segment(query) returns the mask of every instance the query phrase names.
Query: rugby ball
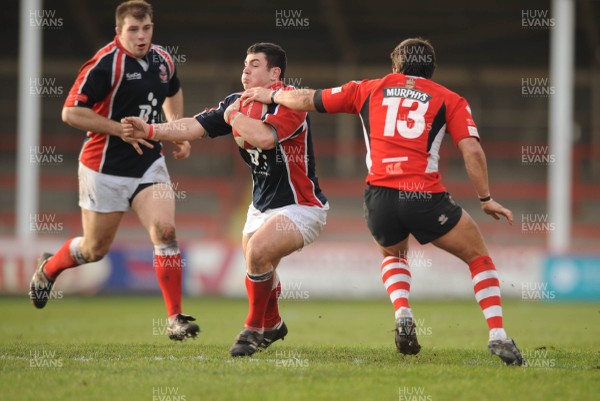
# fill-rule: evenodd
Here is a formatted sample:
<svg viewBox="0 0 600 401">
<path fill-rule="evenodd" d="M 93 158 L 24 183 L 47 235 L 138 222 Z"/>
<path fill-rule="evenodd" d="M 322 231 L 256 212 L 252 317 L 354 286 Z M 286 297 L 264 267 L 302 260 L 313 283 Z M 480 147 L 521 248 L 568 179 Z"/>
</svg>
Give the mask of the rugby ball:
<svg viewBox="0 0 600 401">
<path fill-rule="evenodd" d="M 262 103 L 257 101 L 253 101 L 249 103 L 240 107 L 239 111 L 245 115 L 251 118 L 259 120 L 266 114 L 268 109 L 268 105 Z M 245 149 L 254 149 L 255 147 L 249 143 L 244 140 L 234 128 L 233 130 L 233 135 L 236 142 L 239 147 Z"/>
</svg>

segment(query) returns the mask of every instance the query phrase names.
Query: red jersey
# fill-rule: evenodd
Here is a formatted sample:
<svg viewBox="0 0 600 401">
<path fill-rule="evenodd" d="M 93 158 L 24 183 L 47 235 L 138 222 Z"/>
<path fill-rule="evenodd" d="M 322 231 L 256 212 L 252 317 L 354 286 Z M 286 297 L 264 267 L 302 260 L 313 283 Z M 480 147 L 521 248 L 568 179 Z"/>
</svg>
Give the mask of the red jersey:
<svg viewBox="0 0 600 401">
<path fill-rule="evenodd" d="M 366 162 L 369 172 L 365 182 L 370 185 L 387 187 L 404 191 L 438 193 L 447 191 L 441 183 L 441 176 L 438 171 L 439 151 L 444 134 L 449 133 L 456 145 L 462 139 L 472 137 L 480 139 L 467 101 L 456 93 L 428 79 L 393 73 L 379 79 L 350 82 L 340 87 L 321 90 L 315 93 L 314 101 L 316 109 L 321 112 L 359 114 L 362 122 L 367 151 Z"/>
</svg>

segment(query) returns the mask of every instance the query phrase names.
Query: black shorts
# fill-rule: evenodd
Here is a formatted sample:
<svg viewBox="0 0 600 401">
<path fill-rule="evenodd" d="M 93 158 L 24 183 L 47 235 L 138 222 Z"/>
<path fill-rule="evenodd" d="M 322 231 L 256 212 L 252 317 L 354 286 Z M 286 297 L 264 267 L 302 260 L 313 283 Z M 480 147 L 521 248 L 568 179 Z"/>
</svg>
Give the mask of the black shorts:
<svg viewBox="0 0 600 401">
<path fill-rule="evenodd" d="M 372 235 L 379 244 L 387 247 L 399 243 L 411 234 L 422 244 L 428 243 L 442 236 L 451 230 L 458 222 L 462 214 L 462 209 L 452 198 L 449 193 L 407 192 L 385 187 L 370 186 L 364 192 L 364 206 L 365 218 Z"/>
</svg>

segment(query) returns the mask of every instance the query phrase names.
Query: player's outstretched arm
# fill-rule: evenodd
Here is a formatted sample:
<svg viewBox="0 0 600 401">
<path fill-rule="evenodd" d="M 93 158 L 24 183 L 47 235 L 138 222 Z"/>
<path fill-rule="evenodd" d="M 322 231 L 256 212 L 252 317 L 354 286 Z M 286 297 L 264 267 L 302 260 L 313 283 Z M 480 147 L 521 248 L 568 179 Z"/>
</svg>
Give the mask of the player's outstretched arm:
<svg viewBox="0 0 600 401">
<path fill-rule="evenodd" d="M 85 131 L 89 131 L 108 135 L 121 136 L 122 130 L 121 125 L 117 122 L 100 115 L 88 108 L 75 106 L 68 106 L 63 108 L 62 113 L 62 121 L 75 128 Z"/>
<path fill-rule="evenodd" d="M 63 108 L 62 113 L 62 120 L 69 125 L 82 130 L 94 132 L 109 135 L 119 136 L 126 142 L 133 146 L 137 153 L 141 155 L 143 152 L 140 145 L 144 146 L 148 148 L 153 148 L 153 145 L 143 139 L 127 138 L 123 137 L 123 132 L 121 124 L 98 114 L 89 108 L 73 106 L 68 106 Z"/>
<path fill-rule="evenodd" d="M 244 105 L 252 101 L 256 100 L 262 103 L 267 104 L 276 103 L 297 111 L 316 111 L 313 98 L 314 99 L 315 89 L 279 90 L 275 91 L 270 89 L 259 87 L 246 90 L 242 95 L 242 100 Z"/>
<path fill-rule="evenodd" d="M 177 142 L 188 141 L 203 137 L 205 135 L 205 131 L 201 124 L 194 118 L 184 118 L 170 122 L 161 124 L 148 124 L 142 119 L 138 117 L 126 117 L 121 120 L 124 138 L 151 139 L 157 141 L 168 141 Z"/>
<path fill-rule="evenodd" d="M 511 211 L 492 199 L 490 194 L 486 159 L 485 154 L 479 142 L 476 138 L 465 138 L 458 143 L 458 147 L 462 154 L 468 175 L 475 188 L 480 199 L 487 199 L 481 202 L 482 211 L 499 221 L 500 216 L 504 216 L 511 225 L 513 222 L 513 215 Z"/>
</svg>

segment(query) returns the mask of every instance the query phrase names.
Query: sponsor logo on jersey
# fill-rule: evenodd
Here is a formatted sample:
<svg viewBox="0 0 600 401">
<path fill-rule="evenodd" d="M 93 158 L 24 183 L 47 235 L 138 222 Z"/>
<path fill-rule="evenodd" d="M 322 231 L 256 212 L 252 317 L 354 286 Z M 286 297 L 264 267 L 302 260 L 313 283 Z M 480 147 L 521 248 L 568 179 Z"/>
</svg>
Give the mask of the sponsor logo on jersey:
<svg viewBox="0 0 600 401">
<path fill-rule="evenodd" d="M 468 126 L 469 136 L 479 137 L 478 131 L 476 127 L 472 126 Z"/>
<path fill-rule="evenodd" d="M 426 93 L 413 89 L 405 87 L 388 87 L 383 89 L 383 94 L 384 98 L 391 97 L 396 97 L 412 99 L 419 101 L 423 103 L 427 103 L 432 97 L 432 96 Z"/>
<path fill-rule="evenodd" d="M 161 80 L 162 83 L 164 83 L 168 82 L 168 75 L 166 66 L 161 64 L 159 67 L 160 73 L 159 71 L 159 76 Z"/>
<path fill-rule="evenodd" d="M 134 73 L 126 73 L 125 76 L 128 81 L 131 80 L 140 80 L 142 79 L 142 75 L 140 72 L 136 72 Z"/>
</svg>

